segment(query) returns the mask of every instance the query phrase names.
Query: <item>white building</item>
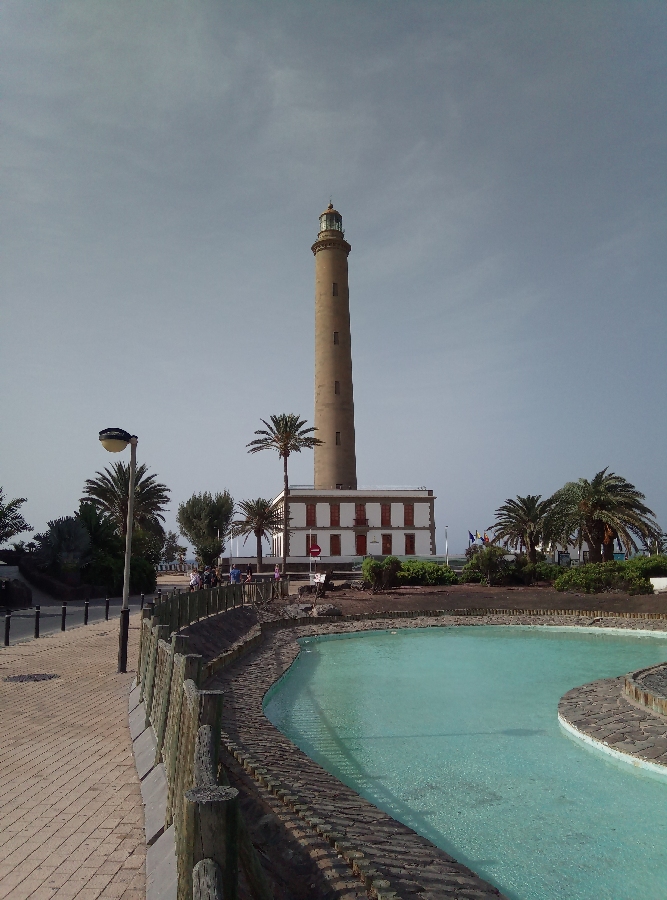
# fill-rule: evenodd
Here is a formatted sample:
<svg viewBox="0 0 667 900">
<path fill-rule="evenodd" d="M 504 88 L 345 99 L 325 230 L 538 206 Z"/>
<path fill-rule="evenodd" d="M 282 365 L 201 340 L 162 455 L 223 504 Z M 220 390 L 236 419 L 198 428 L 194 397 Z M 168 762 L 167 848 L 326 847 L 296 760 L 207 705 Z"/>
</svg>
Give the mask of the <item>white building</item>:
<svg viewBox="0 0 667 900">
<path fill-rule="evenodd" d="M 289 517 L 290 523 L 289 558 L 301 561 L 309 555 L 309 549 L 314 543 L 321 548 L 321 561 L 333 563 L 350 563 L 367 555 L 432 556 L 436 553 L 433 491 L 425 488 L 398 490 L 365 489 L 349 490 L 316 490 L 312 488 L 297 487 L 289 489 Z M 282 533 L 276 533 L 272 540 L 272 557 L 282 556 Z M 274 500 L 279 506 L 283 505 L 283 491 Z"/>
</svg>

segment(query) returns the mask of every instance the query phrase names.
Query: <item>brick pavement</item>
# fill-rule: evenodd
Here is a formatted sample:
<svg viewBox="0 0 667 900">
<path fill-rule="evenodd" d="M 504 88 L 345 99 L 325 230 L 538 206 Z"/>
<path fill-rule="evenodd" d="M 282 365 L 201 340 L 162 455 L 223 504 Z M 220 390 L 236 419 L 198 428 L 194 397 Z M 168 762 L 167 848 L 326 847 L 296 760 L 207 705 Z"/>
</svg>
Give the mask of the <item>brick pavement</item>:
<svg viewBox="0 0 667 900">
<path fill-rule="evenodd" d="M 5 648 L 0 653 L 0 701 L 2 712 L 2 741 L 0 747 L 0 900 L 108 900 L 145 900 L 145 843 L 142 801 L 127 720 L 127 698 L 134 673 L 117 674 L 118 623 L 101 623 Z M 32 673 L 57 674 L 57 679 L 30 683 L 6 683 L 6 676 Z M 138 616 L 131 617 L 129 663 L 132 667 L 137 654 Z"/>
<path fill-rule="evenodd" d="M 631 702 L 623 693 L 624 676 L 610 679 L 601 679 L 567 692 L 560 700 L 558 710 L 560 717 L 579 731 L 621 753 L 667 767 L 667 719 L 636 703 Z"/>
</svg>

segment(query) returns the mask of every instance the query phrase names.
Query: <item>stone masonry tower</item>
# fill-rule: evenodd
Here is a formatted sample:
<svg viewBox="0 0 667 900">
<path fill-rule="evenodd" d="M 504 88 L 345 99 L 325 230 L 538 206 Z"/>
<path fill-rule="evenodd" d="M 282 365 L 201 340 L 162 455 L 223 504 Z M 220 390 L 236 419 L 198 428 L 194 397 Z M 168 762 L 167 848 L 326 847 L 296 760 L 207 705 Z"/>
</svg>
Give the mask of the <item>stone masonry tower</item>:
<svg viewBox="0 0 667 900">
<path fill-rule="evenodd" d="M 318 430 L 316 434 L 324 443 L 314 449 L 314 486 L 316 490 L 357 490 L 349 296 L 347 258 L 352 246 L 345 241 L 341 215 L 331 205 L 319 217 L 319 236 L 311 248 L 315 258 L 315 409 L 314 424 Z"/>
</svg>

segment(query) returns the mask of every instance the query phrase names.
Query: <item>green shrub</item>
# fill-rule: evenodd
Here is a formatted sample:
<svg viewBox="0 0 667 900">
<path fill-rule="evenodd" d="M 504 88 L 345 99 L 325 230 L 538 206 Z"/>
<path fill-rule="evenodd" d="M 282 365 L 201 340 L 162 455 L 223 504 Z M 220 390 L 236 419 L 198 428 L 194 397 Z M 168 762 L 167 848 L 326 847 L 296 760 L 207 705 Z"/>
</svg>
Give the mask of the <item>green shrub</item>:
<svg viewBox="0 0 667 900">
<path fill-rule="evenodd" d="M 631 594 L 653 594 L 653 588 L 648 578 L 642 576 L 641 572 L 627 562 L 615 561 L 614 562 L 594 563 L 567 569 L 554 581 L 554 588 L 559 591 L 590 593 L 600 593 L 611 590 L 624 590 Z"/>
<path fill-rule="evenodd" d="M 131 560 L 130 575 L 130 590 L 132 594 L 143 593 L 154 593 L 156 586 L 156 571 L 153 565 L 149 561 L 142 557 L 136 556 L 132 556 Z"/>
<path fill-rule="evenodd" d="M 502 548 L 494 545 L 486 545 L 469 557 L 469 561 L 463 566 L 461 581 L 465 583 L 485 583 L 492 584 L 507 583 L 512 577 L 511 571 L 514 567 L 514 562 L 506 559 L 507 552 Z"/>
<path fill-rule="evenodd" d="M 376 590 L 399 585 L 415 585 L 458 584 L 458 578 L 449 566 L 422 560 L 410 560 L 401 562 L 397 557 L 389 556 L 382 561 L 366 557 L 362 563 L 362 579 Z"/>
<path fill-rule="evenodd" d="M 667 555 L 644 556 L 637 556 L 629 560 L 624 563 L 627 571 L 636 572 L 638 576 L 642 578 L 661 577 L 667 577 Z"/>
<path fill-rule="evenodd" d="M 452 585 L 458 583 L 458 578 L 452 569 L 447 565 L 421 560 L 403 562 L 397 574 L 398 580 L 401 585 Z"/>
</svg>

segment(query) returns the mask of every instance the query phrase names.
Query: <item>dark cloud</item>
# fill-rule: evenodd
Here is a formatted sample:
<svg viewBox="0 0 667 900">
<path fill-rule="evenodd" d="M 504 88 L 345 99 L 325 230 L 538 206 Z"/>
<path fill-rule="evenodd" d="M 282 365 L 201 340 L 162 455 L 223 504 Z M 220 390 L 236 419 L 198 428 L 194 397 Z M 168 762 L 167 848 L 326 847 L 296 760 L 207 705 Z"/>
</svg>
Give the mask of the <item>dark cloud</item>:
<svg viewBox="0 0 667 900">
<path fill-rule="evenodd" d="M 665 523 L 667 500 L 658 450 L 665 444 L 665 217 L 665 5 L 660 3 L 326 3 L 100 2 L 6 3 L 0 35 L 3 81 L 3 381 L 7 430 L 3 444 L 3 482 L 10 493 L 29 496 L 29 514 L 38 526 L 74 506 L 84 479 L 105 463 L 96 442 L 97 428 L 119 424 L 140 434 L 140 453 L 182 499 L 194 490 L 228 487 L 238 497 L 269 493 L 280 486 L 277 461 L 246 456 L 245 446 L 261 415 L 292 409 L 312 418 L 312 242 L 319 213 L 332 194 L 353 247 L 350 260 L 359 474 L 364 483 L 433 485 L 440 499 L 439 520 L 462 545 L 468 528 L 488 526 L 495 506 L 516 492 L 549 492 L 566 481 L 610 465 L 638 484 Z M 295 480 L 310 481 L 311 457 L 295 459 Z"/>
</svg>

